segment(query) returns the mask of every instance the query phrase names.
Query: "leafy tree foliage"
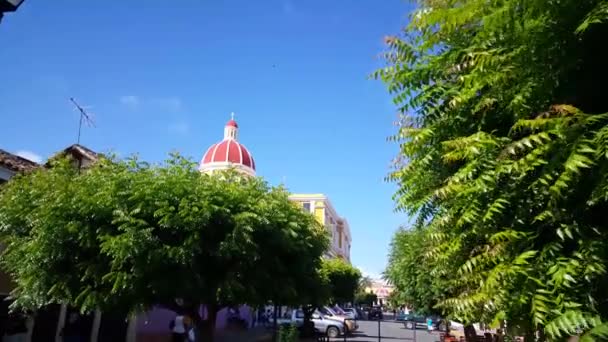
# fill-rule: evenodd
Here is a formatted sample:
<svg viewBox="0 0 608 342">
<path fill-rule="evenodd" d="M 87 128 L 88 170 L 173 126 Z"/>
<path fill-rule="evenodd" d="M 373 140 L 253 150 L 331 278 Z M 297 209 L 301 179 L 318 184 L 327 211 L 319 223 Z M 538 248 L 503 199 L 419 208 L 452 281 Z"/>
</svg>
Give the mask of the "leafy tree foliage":
<svg viewBox="0 0 608 342">
<path fill-rule="evenodd" d="M 395 287 L 394 293 L 394 300 L 401 304 L 405 304 L 414 307 L 419 314 L 437 314 L 438 310 L 435 307 L 446 291 L 447 282 L 443 281 L 439 278 L 433 277 L 429 271 L 434 268 L 429 259 L 425 257 L 428 245 L 425 235 L 426 231 L 422 229 L 417 229 L 413 230 L 399 230 L 393 238 L 389 260 L 385 275 Z"/>
<path fill-rule="evenodd" d="M 14 292 L 17 307 L 37 308 L 50 303 L 65 303 L 85 311 L 96 309 L 108 310 L 143 311 L 157 304 L 176 308 L 176 298 L 181 298 L 195 319 L 209 335 L 206 340 L 211 340 L 216 311 L 222 306 L 234 304 L 260 304 L 270 300 L 286 303 L 298 302 L 299 294 L 305 299 L 321 265 L 321 256 L 329 243 L 324 229 L 315 220 L 290 202 L 284 189 L 270 187 L 261 179 L 242 176 L 234 171 L 209 176 L 200 174 L 192 163 L 178 156 L 174 156 L 163 165 L 155 166 L 135 160 L 121 161 L 103 159 L 86 171 L 75 170 L 66 159 L 54 161 L 53 167 L 16 178 L 3 187 L 0 194 L 0 230 L 6 249 L 2 256 L 3 265 L 10 272 L 17 286 Z M 197 309 L 201 303 L 207 306 L 210 316 L 202 322 Z"/>
<path fill-rule="evenodd" d="M 367 292 L 358 290 L 355 294 L 355 297 L 354 302 L 358 304 L 362 304 L 371 306 L 375 302 L 377 301 L 377 296 L 372 292 Z"/>
<path fill-rule="evenodd" d="M 361 274 L 359 270 L 342 259 L 324 259 L 321 268 L 320 273 L 326 277 L 329 287 L 331 300 L 335 303 L 342 303 L 353 302 L 355 293 L 359 286 L 359 282 L 361 278 Z"/>
<path fill-rule="evenodd" d="M 418 218 L 410 232 L 399 231 L 394 238 L 388 275 L 407 299 L 423 307 L 433 306 L 464 322 L 507 322 L 507 328 L 524 332 L 530 337 L 537 331 L 541 339 L 557 339 L 583 332 L 583 340 L 608 336 L 608 294 L 606 289 L 608 252 L 605 212 L 608 208 L 608 106 L 601 81 L 607 77 L 608 2 L 604 0 L 538 0 L 516 1 L 454 0 L 421 0 L 402 36 L 388 38 L 387 66 L 374 74 L 387 84 L 401 113 L 399 133 L 393 139 L 399 143 L 401 152 L 389 179 L 400 185 L 395 197 L 398 208 Z"/>
<path fill-rule="evenodd" d="M 371 287 L 373 284 L 371 277 L 367 276 L 362 276 L 360 280 L 359 279 L 358 291 L 363 291 L 364 293 L 366 289 Z"/>
</svg>

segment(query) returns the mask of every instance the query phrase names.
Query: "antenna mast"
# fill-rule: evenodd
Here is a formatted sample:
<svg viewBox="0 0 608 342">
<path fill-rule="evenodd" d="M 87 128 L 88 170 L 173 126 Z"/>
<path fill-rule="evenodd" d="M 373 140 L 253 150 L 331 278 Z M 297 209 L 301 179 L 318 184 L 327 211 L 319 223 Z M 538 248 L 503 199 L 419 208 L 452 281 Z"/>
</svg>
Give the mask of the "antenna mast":
<svg viewBox="0 0 608 342">
<path fill-rule="evenodd" d="M 94 123 L 91 117 L 85 110 L 85 109 L 78 104 L 73 97 L 70 97 L 70 101 L 74 104 L 77 110 L 79 111 L 80 115 L 79 123 L 77 140 L 77 144 L 80 144 L 81 132 L 83 121 L 88 125 L 95 127 Z"/>
</svg>

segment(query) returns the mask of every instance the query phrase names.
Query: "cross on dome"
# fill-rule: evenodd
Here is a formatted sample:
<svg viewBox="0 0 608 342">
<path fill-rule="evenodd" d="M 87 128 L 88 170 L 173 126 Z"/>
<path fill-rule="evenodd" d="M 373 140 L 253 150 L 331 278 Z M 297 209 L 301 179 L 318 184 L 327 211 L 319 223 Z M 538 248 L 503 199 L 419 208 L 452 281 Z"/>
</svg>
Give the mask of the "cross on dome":
<svg viewBox="0 0 608 342">
<path fill-rule="evenodd" d="M 224 140 L 232 139 L 236 140 L 237 138 L 238 125 L 234 119 L 234 112 L 231 113 L 231 118 L 227 123 L 224 130 Z"/>
</svg>

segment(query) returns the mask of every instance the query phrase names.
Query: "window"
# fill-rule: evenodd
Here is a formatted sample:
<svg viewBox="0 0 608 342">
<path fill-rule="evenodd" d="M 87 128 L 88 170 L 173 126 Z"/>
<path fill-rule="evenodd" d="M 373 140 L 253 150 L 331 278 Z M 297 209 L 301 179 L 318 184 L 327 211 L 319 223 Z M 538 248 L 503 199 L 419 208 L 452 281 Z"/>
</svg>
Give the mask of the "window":
<svg viewBox="0 0 608 342">
<path fill-rule="evenodd" d="M 302 319 L 304 318 L 304 314 L 303 310 L 297 310 L 296 313 L 296 318 L 298 319 Z"/>
<path fill-rule="evenodd" d="M 309 212 L 311 211 L 311 206 L 310 202 L 303 202 L 302 206 L 304 211 Z"/>
</svg>

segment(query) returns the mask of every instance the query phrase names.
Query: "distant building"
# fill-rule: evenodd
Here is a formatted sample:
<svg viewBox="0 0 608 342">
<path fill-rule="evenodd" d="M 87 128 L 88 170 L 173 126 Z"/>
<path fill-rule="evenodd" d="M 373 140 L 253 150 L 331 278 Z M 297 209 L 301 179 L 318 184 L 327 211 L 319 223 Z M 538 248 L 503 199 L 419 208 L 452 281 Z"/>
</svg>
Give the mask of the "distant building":
<svg viewBox="0 0 608 342">
<path fill-rule="evenodd" d="M 368 290 L 375 294 L 377 298 L 375 305 L 386 305 L 389 295 L 394 291 L 394 287 L 384 280 L 382 279 L 372 279 L 372 282 L 370 288 L 365 290 Z"/>
<path fill-rule="evenodd" d="M 292 194 L 289 199 L 299 204 L 304 210 L 314 215 L 318 222 L 324 226 L 330 234 L 331 238 L 331 244 L 330 249 L 326 252 L 326 257 L 333 258 L 340 258 L 350 262 L 350 254 L 352 238 L 348 221 L 344 218 L 339 216 L 327 196 L 323 194 Z"/>
<path fill-rule="evenodd" d="M 40 166 L 37 163 L 16 155 L 8 152 L 4 150 L 0 149 L 0 184 L 4 183 L 14 176 L 15 174 L 23 172 L 28 172 Z"/>
</svg>

